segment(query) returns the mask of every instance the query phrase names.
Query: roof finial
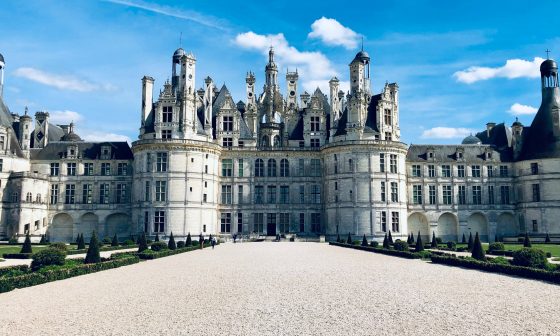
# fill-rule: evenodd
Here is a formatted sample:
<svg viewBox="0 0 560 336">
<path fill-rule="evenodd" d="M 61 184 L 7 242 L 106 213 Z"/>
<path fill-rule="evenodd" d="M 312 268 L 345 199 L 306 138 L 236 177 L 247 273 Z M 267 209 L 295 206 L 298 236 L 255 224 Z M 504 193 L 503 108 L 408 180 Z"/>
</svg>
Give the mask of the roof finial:
<svg viewBox="0 0 560 336">
<path fill-rule="evenodd" d="M 182 32 L 180 32 L 179 47 L 182 48 Z"/>
<path fill-rule="evenodd" d="M 363 36 L 361 36 L 361 49 L 362 53 L 364 49 L 363 46 Z"/>
<path fill-rule="evenodd" d="M 28 115 L 28 108 L 26 105 L 25 108 L 24 114 L 27 115 Z"/>
<path fill-rule="evenodd" d="M 544 51 L 547 53 L 547 59 L 551 59 L 549 57 L 550 50 L 548 49 Z"/>
</svg>

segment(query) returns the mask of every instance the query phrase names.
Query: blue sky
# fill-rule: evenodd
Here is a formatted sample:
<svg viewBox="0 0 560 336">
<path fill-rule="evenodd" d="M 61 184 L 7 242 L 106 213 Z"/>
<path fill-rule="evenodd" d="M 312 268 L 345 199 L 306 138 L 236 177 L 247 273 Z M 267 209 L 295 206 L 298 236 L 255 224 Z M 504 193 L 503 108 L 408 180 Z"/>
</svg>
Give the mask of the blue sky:
<svg viewBox="0 0 560 336">
<path fill-rule="evenodd" d="M 376 1 L 350 3 L 325 1 L 304 1 L 291 4 L 283 1 L 267 1 L 264 6 L 258 1 L 196 1 L 84 0 L 34 1 L 2 0 L 0 14 L 0 51 L 6 59 L 4 99 L 13 111 L 21 114 L 27 105 L 33 114 L 38 110 L 48 110 L 57 123 L 76 122 L 79 135 L 90 140 L 121 139 L 136 140 L 140 123 L 140 78 L 148 74 L 156 79 L 156 92 L 170 75 L 172 53 L 178 46 L 182 32 L 182 47 L 197 56 L 197 80 L 200 87 L 208 74 L 218 86 L 225 82 L 236 100 L 244 100 L 244 77 L 249 70 L 256 73 L 258 87 L 262 87 L 267 47 L 272 44 L 276 47 L 281 73 L 297 67 L 300 74 L 300 86 L 309 91 L 318 86 L 328 87 L 328 79 L 335 75 L 344 82 L 348 80 L 348 64 L 359 49 L 361 38 L 372 59 L 372 88 L 376 94 L 387 80 L 400 85 L 400 119 L 402 140 L 407 143 L 457 143 L 470 132 L 482 130 L 488 121 L 512 123 L 517 115 L 524 124 L 530 124 L 540 101 L 538 66 L 547 49 L 552 50 L 551 58 L 560 58 L 560 39 L 556 19 L 560 6 L 557 1 L 517 1 L 499 2 L 486 1 L 448 2 L 423 0 L 394 2 Z"/>
</svg>

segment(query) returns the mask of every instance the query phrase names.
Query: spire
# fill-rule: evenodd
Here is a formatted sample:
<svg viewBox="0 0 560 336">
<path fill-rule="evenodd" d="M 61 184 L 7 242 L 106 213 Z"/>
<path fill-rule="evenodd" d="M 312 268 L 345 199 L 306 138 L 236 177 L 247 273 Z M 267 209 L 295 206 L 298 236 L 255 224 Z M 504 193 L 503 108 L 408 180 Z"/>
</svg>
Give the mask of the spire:
<svg viewBox="0 0 560 336">
<path fill-rule="evenodd" d="M 270 46 L 269 53 L 269 62 L 270 64 L 274 63 L 274 50 L 273 46 Z"/>
</svg>

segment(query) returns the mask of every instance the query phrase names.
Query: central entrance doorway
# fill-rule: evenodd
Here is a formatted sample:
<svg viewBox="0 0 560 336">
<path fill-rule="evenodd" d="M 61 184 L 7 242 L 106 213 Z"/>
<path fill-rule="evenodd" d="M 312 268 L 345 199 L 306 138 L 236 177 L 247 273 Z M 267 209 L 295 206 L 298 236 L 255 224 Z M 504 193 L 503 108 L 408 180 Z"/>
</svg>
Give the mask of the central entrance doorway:
<svg viewBox="0 0 560 336">
<path fill-rule="evenodd" d="M 274 213 L 268 213 L 267 216 L 267 236 L 276 236 L 276 214 Z"/>
</svg>

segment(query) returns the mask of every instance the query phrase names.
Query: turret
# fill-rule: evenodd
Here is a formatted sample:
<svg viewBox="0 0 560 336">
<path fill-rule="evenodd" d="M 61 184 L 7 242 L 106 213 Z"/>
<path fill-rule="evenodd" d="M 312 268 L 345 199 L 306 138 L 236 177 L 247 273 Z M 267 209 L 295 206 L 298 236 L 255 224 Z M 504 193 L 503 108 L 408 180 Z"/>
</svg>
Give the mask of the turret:
<svg viewBox="0 0 560 336">
<path fill-rule="evenodd" d="M 269 61 L 265 68 L 266 80 L 265 87 L 265 91 L 268 90 L 274 90 L 274 91 L 278 89 L 277 84 L 277 78 L 278 70 L 277 66 L 274 61 L 274 50 L 272 46 L 269 51 Z"/>
<path fill-rule="evenodd" d="M 296 109 L 298 104 L 297 103 L 297 82 L 299 77 L 298 74 L 297 70 L 294 72 L 290 72 L 288 71 L 286 75 L 287 91 L 287 104 L 288 108 L 292 109 Z"/>
<path fill-rule="evenodd" d="M 205 90 L 203 102 L 204 104 L 204 126 L 205 130 L 209 130 L 211 127 L 212 108 L 213 96 L 213 91 L 214 85 L 212 79 L 208 76 L 205 80 Z"/>
<path fill-rule="evenodd" d="M 517 117 L 516 118 L 511 127 L 512 131 L 512 142 L 514 157 L 517 160 L 521 153 L 523 144 L 523 124 L 519 121 Z"/>
<path fill-rule="evenodd" d="M 173 90 L 176 94 L 182 91 L 181 83 L 180 78 L 180 66 L 182 57 L 185 55 L 185 52 L 181 47 L 174 52 L 172 59 L 172 86 Z"/>
<path fill-rule="evenodd" d="M 20 117 L 19 122 L 19 137 L 20 137 L 19 141 L 21 145 L 21 147 L 24 152 L 25 153 L 29 151 L 30 147 L 30 138 L 32 118 L 28 115 L 28 109 L 26 106 L 24 115 Z"/>
<path fill-rule="evenodd" d="M 358 52 L 353 60 L 350 64 L 350 78 L 351 92 L 354 96 L 357 92 L 370 93 L 370 58 L 367 52 L 363 51 Z"/>
<path fill-rule="evenodd" d="M 304 93 L 300 95 L 301 102 L 302 108 L 306 108 L 308 103 L 310 99 L 310 95 L 305 90 Z"/>
</svg>

